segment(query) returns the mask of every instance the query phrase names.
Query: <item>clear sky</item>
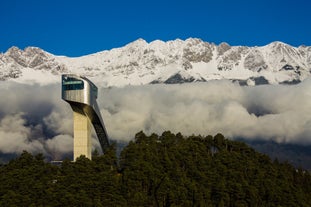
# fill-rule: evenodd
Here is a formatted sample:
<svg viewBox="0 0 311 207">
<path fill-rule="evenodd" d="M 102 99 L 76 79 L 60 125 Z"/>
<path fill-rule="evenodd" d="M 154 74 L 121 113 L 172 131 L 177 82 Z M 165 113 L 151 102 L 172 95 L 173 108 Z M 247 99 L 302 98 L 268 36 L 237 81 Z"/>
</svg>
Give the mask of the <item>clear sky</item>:
<svg viewBox="0 0 311 207">
<path fill-rule="evenodd" d="M 13 45 L 23 49 L 28 46 L 35 46 L 57 55 L 64 55 L 74 57 L 89 54 L 122 46 L 139 38 L 143 38 L 148 42 L 158 39 L 165 41 L 193 37 L 218 44 L 225 41 L 231 45 L 260 46 L 265 45 L 273 41 L 281 41 L 294 46 L 304 45 L 311 46 L 311 1 L 307 0 L 223 0 L 160 0 L 154 1 L 140 0 L 10 0 L 0 0 L 0 52 L 4 52 Z"/>
</svg>

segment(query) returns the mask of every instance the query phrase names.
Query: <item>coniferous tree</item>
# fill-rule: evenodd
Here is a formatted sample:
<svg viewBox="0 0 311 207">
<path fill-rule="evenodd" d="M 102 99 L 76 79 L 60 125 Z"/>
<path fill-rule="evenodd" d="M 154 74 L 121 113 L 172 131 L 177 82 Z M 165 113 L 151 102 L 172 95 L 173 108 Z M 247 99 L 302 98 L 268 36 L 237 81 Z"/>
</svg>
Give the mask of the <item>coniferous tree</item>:
<svg viewBox="0 0 311 207">
<path fill-rule="evenodd" d="M 276 160 L 272 162 L 268 156 L 258 153 L 244 143 L 229 140 L 220 134 L 205 137 L 197 136 L 183 137 L 180 133 L 176 135 L 168 131 L 159 135 L 153 134 L 148 136 L 142 132 L 137 133 L 134 139 L 123 149 L 119 158 L 116 155 L 116 146 L 112 145 L 103 155 L 94 155 L 92 161 L 83 156 L 79 157 L 75 162 L 64 160 L 61 166 L 55 166 L 44 161 L 43 154 L 34 155 L 24 151 L 19 157 L 0 167 L 0 206 L 216 206 L 311 206 L 311 177 L 310 172 L 300 169 L 296 169 L 287 162 L 283 163 Z"/>
</svg>

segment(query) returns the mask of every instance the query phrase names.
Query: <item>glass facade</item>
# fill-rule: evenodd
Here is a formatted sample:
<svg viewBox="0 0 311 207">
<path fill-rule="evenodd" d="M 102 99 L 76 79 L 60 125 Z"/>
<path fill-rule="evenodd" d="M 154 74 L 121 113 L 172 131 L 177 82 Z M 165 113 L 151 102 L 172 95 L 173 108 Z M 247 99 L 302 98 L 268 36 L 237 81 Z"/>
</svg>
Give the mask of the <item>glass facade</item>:
<svg viewBox="0 0 311 207">
<path fill-rule="evenodd" d="M 62 84 L 63 90 L 82 90 L 84 89 L 84 85 L 83 81 L 75 78 L 69 77 L 68 77 L 64 79 L 63 80 Z"/>
</svg>

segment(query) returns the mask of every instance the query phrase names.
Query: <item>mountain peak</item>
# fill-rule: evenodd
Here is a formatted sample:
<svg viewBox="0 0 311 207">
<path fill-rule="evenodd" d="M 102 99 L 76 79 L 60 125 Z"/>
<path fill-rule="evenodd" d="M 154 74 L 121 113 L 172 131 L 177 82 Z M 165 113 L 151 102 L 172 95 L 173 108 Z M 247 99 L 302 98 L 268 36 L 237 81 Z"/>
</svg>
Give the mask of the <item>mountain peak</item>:
<svg viewBox="0 0 311 207">
<path fill-rule="evenodd" d="M 279 41 L 275 41 L 271 43 L 267 46 L 269 46 L 275 48 L 279 48 L 284 47 L 282 48 L 287 47 L 287 48 L 290 47 L 290 48 L 294 47 L 286 43 Z"/>
<path fill-rule="evenodd" d="M 148 44 L 144 39 L 140 38 L 136 40 L 132 42 L 131 42 L 124 47 L 139 47 L 144 46 Z"/>
<path fill-rule="evenodd" d="M 22 53 L 22 50 L 15 46 L 10 47 L 8 50 L 7 50 L 5 54 L 9 55 L 17 53 Z"/>
</svg>

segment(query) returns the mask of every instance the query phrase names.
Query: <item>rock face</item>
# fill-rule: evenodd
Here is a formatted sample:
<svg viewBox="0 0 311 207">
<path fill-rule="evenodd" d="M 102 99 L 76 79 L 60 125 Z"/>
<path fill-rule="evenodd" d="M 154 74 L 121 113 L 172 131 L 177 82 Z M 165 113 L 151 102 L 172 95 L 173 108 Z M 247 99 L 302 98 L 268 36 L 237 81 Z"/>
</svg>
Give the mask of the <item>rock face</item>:
<svg viewBox="0 0 311 207">
<path fill-rule="evenodd" d="M 30 68 L 36 70 L 42 70 L 51 72 L 51 74 L 58 75 L 66 71 L 66 66 L 60 62 L 57 61 L 54 55 L 48 53 L 39 48 L 35 47 L 28 47 L 24 50 L 20 50 L 19 48 L 13 46 L 5 53 L 0 55 L 0 79 L 5 80 L 14 78 L 18 78 L 23 76 L 23 70 L 26 68 Z"/>
<path fill-rule="evenodd" d="M 7 80 L 11 79 L 22 81 L 25 79 L 27 70 L 31 77 L 32 72 L 36 73 L 41 72 L 48 76 L 58 76 L 63 73 L 75 73 L 87 76 L 93 78 L 96 82 L 105 86 L 120 86 L 129 84 L 133 85 L 155 83 L 165 83 L 169 84 L 199 81 L 206 81 L 216 79 L 227 79 L 238 82 L 244 85 L 269 84 L 290 83 L 290 84 L 297 83 L 310 76 L 311 64 L 311 47 L 304 46 L 294 47 L 281 42 L 274 42 L 262 47 L 231 46 L 226 43 L 221 43 L 219 46 L 212 43 L 205 42 L 199 39 L 192 38 L 185 40 L 177 40 L 165 42 L 158 40 L 148 43 L 144 39 L 139 39 L 123 47 L 75 58 L 54 55 L 35 47 L 28 47 L 23 50 L 16 47 L 12 47 L 5 53 L 0 55 L 0 80 Z"/>
<path fill-rule="evenodd" d="M 244 64 L 244 68 L 258 72 L 267 68 L 268 67 L 265 62 L 264 58 L 262 54 L 259 50 L 253 50 L 245 57 Z"/>
</svg>

